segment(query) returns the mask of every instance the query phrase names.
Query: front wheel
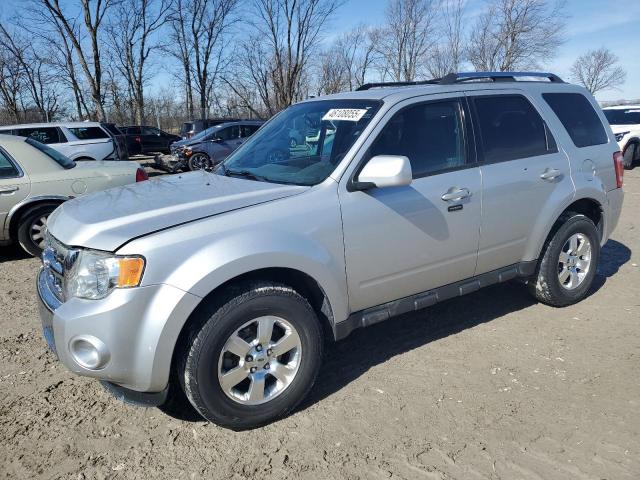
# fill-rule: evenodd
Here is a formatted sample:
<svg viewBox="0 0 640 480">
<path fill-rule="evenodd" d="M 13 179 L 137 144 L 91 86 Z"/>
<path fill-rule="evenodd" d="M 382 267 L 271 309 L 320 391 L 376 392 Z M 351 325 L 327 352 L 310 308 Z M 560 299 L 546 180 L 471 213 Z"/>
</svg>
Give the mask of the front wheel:
<svg viewBox="0 0 640 480">
<path fill-rule="evenodd" d="M 629 169 L 633 168 L 634 161 L 636 157 L 636 153 L 638 149 L 638 145 L 634 143 L 628 145 L 623 154 L 623 165 L 625 169 Z"/>
<path fill-rule="evenodd" d="M 193 326 L 178 364 L 178 373 L 185 392 L 191 403 L 202 416 L 218 425 L 236 430 L 258 427 L 284 416 L 294 409 L 309 391 L 314 382 L 321 364 L 323 343 L 320 325 L 317 316 L 307 301 L 290 287 L 278 284 L 254 283 L 244 285 L 212 312 L 203 315 Z"/>
<path fill-rule="evenodd" d="M 196 153 L 191 156 L 188 161 L 188 166 L 191 171 L 200 170 L 209 170 L 213 167 L 213 163 L 209 157 L 209 156 L 203 153 Z"/>
<path fill-rule="evenodd" d="M 533 295 L 541 302 L 551 306 L 561 307 L 570 305 L 583 299 L 586 295 L 596 274 L 600 251 L 600 236 L 594 223 L 587 217 L 581 214 L 570 212 L 561 217 L 558 221 L 559 226 L 546 243 L 534 277 L 529 283 L 529 287 Z"/>
</svg>

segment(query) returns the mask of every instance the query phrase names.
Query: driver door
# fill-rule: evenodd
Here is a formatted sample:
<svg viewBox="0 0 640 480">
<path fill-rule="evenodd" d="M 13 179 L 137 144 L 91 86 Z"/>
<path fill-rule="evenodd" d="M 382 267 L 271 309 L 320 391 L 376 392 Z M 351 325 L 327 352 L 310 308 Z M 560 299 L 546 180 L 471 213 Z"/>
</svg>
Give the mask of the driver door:
<svg viewBox="0 0 640 480">
<path fill-rule="evenodd" d="M 469 117 L 465 100 L 461 98 L 442 98 L 418 103 L 413 100 L 405 102 L 391 110 L 372 136 L 372 142 L 365 146 L 363 162 L 377 155 L 402 155 L 409 158 L 414 177 L 410 185 L 349 192 L 345 185 L 340 190 L 350 311 L 357 311 L 465 279 L 475 274 L 481 214 L 481 177 L 469 136 Z M 462 198 L 446 200 L 446 194 L 460 191 Z"/>
</svg>

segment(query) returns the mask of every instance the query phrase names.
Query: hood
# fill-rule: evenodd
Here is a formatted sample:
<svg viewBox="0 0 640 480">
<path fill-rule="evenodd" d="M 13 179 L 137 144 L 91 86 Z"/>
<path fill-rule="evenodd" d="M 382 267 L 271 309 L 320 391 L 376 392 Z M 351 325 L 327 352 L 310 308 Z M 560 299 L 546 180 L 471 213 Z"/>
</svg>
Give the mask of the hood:
<svg viewBox="0 0 640 480">
<path fill-rule="evenodd" d="M 114 251 L 129 240 L 167 228 L 234 210 L 298 194 L 306 191 L 309 187 L 275 184 L 222 176 L 202 171 L 180 175 L 164 176 L 151 180 L 98 192 L 65 202 L 49 217 L 48 228 L 51 234 L 66 245 L 87 247 L 99 250 Z"/>
</svg>

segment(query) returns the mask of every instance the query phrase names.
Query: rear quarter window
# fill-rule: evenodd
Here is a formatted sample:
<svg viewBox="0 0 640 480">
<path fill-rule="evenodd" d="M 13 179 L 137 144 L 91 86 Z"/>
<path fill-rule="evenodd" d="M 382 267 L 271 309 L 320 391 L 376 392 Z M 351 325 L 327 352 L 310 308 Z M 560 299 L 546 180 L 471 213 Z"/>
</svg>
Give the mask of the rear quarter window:
<svg viewBox="0 0 640 480">
<path fill-rule="evenodd" d="M 591 103 L 584 95 L 577 93 L 544 93 L 543 98 L 551 108 L 564 126 L 576 147 L 581 148 L 596 145 L 606 144 L 608 140 L 607 134 L 598 116 Z"/>
<path fill-rule="evenodd" d="M 19 176 L 19 172 L 17 169 L 9 159 L 7 154 L 0 149 L 0 178 L 11 178 Z"/>
<path fill-rule="evenodd" d="M 75 127 L 71 128 L 68 128 L 74 136 L 81 140 L 106 139 L 110 138 L 108 134 L 103 130 L 99 127 Z"/>
</svg>

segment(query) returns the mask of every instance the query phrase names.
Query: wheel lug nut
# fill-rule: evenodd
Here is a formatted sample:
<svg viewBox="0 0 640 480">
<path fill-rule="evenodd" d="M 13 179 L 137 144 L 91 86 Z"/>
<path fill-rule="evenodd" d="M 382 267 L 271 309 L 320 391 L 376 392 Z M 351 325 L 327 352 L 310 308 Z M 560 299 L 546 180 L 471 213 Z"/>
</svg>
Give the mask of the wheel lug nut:
<svg viewBox="0 0 640 480">
<path fill-rule="evenodd" d="M 257 371 L 257 367 L 251 367 L 250 371 L 251 373 L 255 373 Z"/>
<path fill-rule="evenodd" d="M 262 347 L 259 343 L 256 347 L 256 351 L 260 352 L 262 351 Z"/>
<path fill-rule="evenodd" d="M 245 360 L 248 362 L 252 362 L 253 361 L 253 357 L 251 355 L 247 355 Z"/>
<path fill-rule="evenodd" d="M 264 365 L 264 369 L 268 370 L 270 367 L 269 363 L 267 363 Z"/>
<path fill-rule="evenodd" d="M 273 351 L 272 349 L 268 349 L 267 351 L 267 355 L 270 356 L 272 355 Z"/>
</svg>

